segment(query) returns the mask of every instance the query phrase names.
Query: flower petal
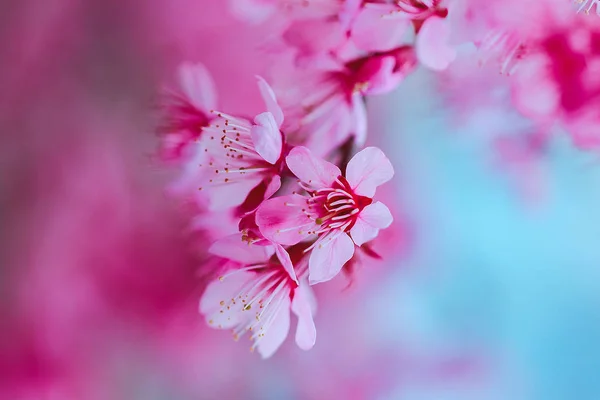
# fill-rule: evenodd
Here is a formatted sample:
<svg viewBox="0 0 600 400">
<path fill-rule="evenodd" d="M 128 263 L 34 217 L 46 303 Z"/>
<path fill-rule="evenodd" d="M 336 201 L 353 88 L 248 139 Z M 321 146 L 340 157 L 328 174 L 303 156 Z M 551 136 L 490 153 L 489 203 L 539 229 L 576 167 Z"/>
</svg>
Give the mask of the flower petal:
<svg viewBox="0 0 600 400">
<path fill-rule="evenodd" d="M 394 174 L 393 168 L 389 160 L 379 148 L 373 147 L 367 147 L 355 155 L 350 161 L 346 169 L 346 179 L 356 194 L 368 197 L 373 197 L 378 186 L 390 180 Z"/>
<path fill-rule="evenodd" d="M 240 20 L 255 24 L 259 24 L 268 20 L 277 10 L 277 4 L 273 2 L 267 2 L 260 0 L 229 0 L 229 9 L 233 16 Z"/>
<path fill-rule="evenodd" d="M 263 337 L 258 339 L 257 349 L 262 358 L 265 359 L 271 357 L 284 341 L 288 334 L 290 326 L 290 300 L 289 296 L 285 296 L 277 310 L 273 321 L 270 326 L 266 327 Z"/>
<path fill-rule="evenodd" d="M 446 69 L 449 65 L 457 56 L 456 50 L 451 46 L 447 44 L 450 36 L 450 28 L 445 20 L 436 16 L 431 16 L 423 24 L 416 38 L 416 51 L 419 61 L 428 68 L 438 71 Z"/>
<path fill-rule="evenodd" d="M 268 239 L 276 243 L 287 245 L 292 245 L 297 243 L 304 239 L 308 236 L 308 231 L 315 230 L 317 226 L 315 222 L 308 217 L 302 210 L 306 206 L 307 198 L 299 195 L 289 195 L 274 198 L 267 200 L 261 204 L 257 210 L 256 215 L 256 222 L 262 234 Z"/>
<path fill-rule="evenodd" d="M 292 280 L 298 285 L 298 280 L 292 263 L 289 255 L 286 250 L 282 246 L 278 244 L 274 244 L 275 252 L 281 264 Z"/>
<path fill-rule="evenodd" d="M 232 328 L 246 319 L 253 316 L 248 313 L 243 313 L 241 307 L 228 307 L 221 304 L 227 302 L 238 294 L 245 284 L 254 278 L 254 274 L 248 272 L 240 271 L 222 280 L 218 280 L 213 281 L 208 285 L 201 298 L 199 305 L 199 311 L 204 314 L 207 322 L 211 327 L 221 329 L 227 329 Z"/>
<path fill-rule="evenodd" d="M 330 236 L 321 238 L 321 242 L 312 250 L 309 260 L 309 275 L 310 285 L 323 282 L 330 280 L 338 274 L 345 263 L 352 258 L 354 251 L 354 243 L 350 237 L 345 233 L 340 233 L 334 237 Z"/>
<path fill-rule="evenodd" d="M 270 198 L 274 194 L 281 188 L 281 177 L 278 175 L 274 175 L 271 179 L 267 185 L 267 187 L 264 194 L 264 198 L 265 200 Z"/>
<path fill-rule="evenodd" d="M 191 63 L 184 63 L 179 66 L 178 71 L 179 79 L 181 87 L 184 93 L 189 99 L 194 106 L 203 111 L 207 112 L 216 107 L 217 99 L 217 93 L 216 86 L 210 74 L 204 65 L 200 63 L 195 64 Z"/>
<path fill-rule="evenodd" d="M 243 203 L 253 188 L 260 184 L 262 180 L 260 178 L 232 180 L 227 183 L 204 187 L 201 193 L 204 193 L 207 197 L 209 201 L 209 209 L 212 211 L 225 209 L 238 206 Z"/>
<path fill-rule="evenodd" d="M 355 141 L 358 146 L 361 146 L 365 143 L 367 135 L 367 114 L 365 104 L 363 97 L 360 93 L 355 93 L 352 97 L 352 122 L 354 129 L 354 133 Z"/>
<path fill-rule="evenodd" d="M 380 56 L 378 57 L 372 57 L 365 62 L 357 72 L 357 81 L 366 83 L 365 87 L 361 91 L 362 94 L 369 95 L 377 95 L 389 92 L 397 86 L 403 76 L 396 73 L 396 58 L 392 56 Z"/>
<path fill-rule="evenodd" d="M 242 264 L 253 264 L 265 262 L 273 255 L 274 251 L 271 246 L 263 246 L 253 245 L 243 241 L 240 233 L 236 233 L 222 238 L 214 242 L 210 247 L 208 251 L 212 254 L 224 258 L 238 262 Z"/>
<path fill-rule="evenodd" d="M 257 75 L 259 90 L 260 92 L 268 112 L 270 112 L 273 116 L 276 124 L 278 128 L 282 125 L 284 118 L 283 112 L 277 101 L 276 97 L 274 92 L 268 83 L 261 77 Z"/>
<path fill-rule="evenodd" d="M 280 157 L 282 149 L 282 135 L 271 112 L 265 112 L 258 115 L 254 118 L 255 125 L 252 126 L 251 133 L 252 141 L 257 152 L 262 158 L 271 164 L 275 164 Z"/>
<path fill-rule="evenodd" d="M 316 330 L 311 309 L 310 298 L 308 291 L 311 291 L 310 287 L 306 285 L 301 285 L 295 289 L 291 305 L 291 309 L 298 318 L 295 340 L 299 348 L 303 350 L 308 350 L 312 348 L 316 341 Z"/>
<path fill-rule="evenodd" d="M 408 29 L 411 23 L 410 19 L 404 18 L 401 13 L 391 14 L 398 9 L 392 4 L 377 4 L 367 3 L 358 14 L 353 24 L 351 33 L 352 39 L 360 49 L 372 52 L 383 51 L 387 51 L 399 46 L 407 29 Z"/>
<path fill-rule="evenodd" d="M 359 214 L 355 224 L 351 229 L 350 233 L 355 244 L 359 246 L 375 238 L 378 234 L 380 229 L 388 228 L 394 220 L 387 206 L 380 202 L 376 202 L 365 207 Z"/>
<path fill-rule="evenodd" d="M 328 187 L 342 174 L 337 166 L 313 155 L 311 151 L 307 148 L 302 146 L 297 146 L 292 149 L 286 158 L 286 162 L 290 170 L 302 181 L 310 185 L 317 187 Z"/>
</svg>

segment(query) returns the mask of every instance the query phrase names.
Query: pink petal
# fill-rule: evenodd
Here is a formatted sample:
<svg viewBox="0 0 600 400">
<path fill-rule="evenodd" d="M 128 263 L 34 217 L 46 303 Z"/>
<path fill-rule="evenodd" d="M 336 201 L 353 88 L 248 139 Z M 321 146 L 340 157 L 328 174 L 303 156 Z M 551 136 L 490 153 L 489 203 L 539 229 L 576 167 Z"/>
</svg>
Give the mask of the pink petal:
<svg viewBox="0 0 600 400">
<path fill-rule="evenodd" d="M 450 36 L 450 29 L 445 20 L 436 16 L 428 18 L 423 24 L 416 38 L 416 50 L 418 59 L 422 64 L 431 69 L 437 71 L 446 69 L 451 62 L 456 58 L 456 50 L 447 44 Z"/>
<path fill-rule="evenodd" d="M 276 312 L 277 313 L 271 325 L 265 328 L 266 330 L 263 337 L 258 339 L 257 349 L 262 358 L 265 359 L 271 357 L 284 341 L 288 334 L 290 326 L 290 299 L 287 295 L 283 300 Z"/>
<path fill-rule="evenodd" d="M 176 196 L 185 196 L 197 191 L 198 187 L 198 181 L 202 174 L 198 167 L 199 164 L 203 164 L 207 161 L 206 153 L 198 150 L 199 146 L 191 146 L 190 149 L 194 151 L 189 161 L 184 164 L 183 169 L 179 177 L 167 187 L 168 192 Z"/>
<path fill-rule="evenodd" d="M 308 282 L 304 282 L 301 286 L 303 287 L 303 292 L 306 299 L 310 307 L 311 313 L 313 316 L 316 315 L 317 311 L 317 300 L 314 291 L 311 286 L 308 285 Z"/>
<path fill-rule="evenodd" d="M 272 114 L 278 129 L 283 122 L 284 118 L 283 112 L 277 101 L 276 97 L 274 92 L 268 83 L 261 77 L 257 75 L 259 89 L 264 102 L 268 112 Z"/>
<path fill-rule="evenodd" d="M 396 62 L 396 58 L 392 56 L 383 56 L 379 57 L 371 57 L 366 61 L 357 73 L 356 81 L 368 83 L 364 90 L 361 90 L 361 93 L 367 95 L 377 95 L 389 92 L 396 88 L 403 77 L 403 75 L 395 72 Z"/>
<path fill-rule="evenodd" d="M 290 170 L 302 181 L 310 185 L 317 187 L 328 187 L 342 174 L 338 167 L 320 158 L 314 156 L 308 148 L 301 146 L 297 146 L 292 149 L 286 158 L 286 162 Z"/>
<path fill-rule="evenodd" d="M 247 272 L 241 271 L 231 275 L 222 280 L 215 280 L 208 285 L 201 298 L 199 305 L 199 310 L 205 317 L 208 324 L 212 327 L 222 329 L 228 329 L 233 327 L 248 318 L 253 316 L 248 313 L 243 313 L 241 307 L 232 307 L 228 309 L 220 304 L 223 301 L 227 302 L 238 294 L 245 284 L 254 278 L 254 274 Z"/>
<path fill-rule="evenodd" d="M 231 260 L 236 261 L 242 264 L 253 264 L 266 262 L 273 254 L 273 248 L 270 246 L 262 246 L 252 245 L 242 240 L 241 234 L 237 233 L 222 238 L 213 243 L 209 249 L 209 253 Z"/>
<path fill-rule="evenodd" d="M 346 0 L 342 6 L 338 13 L 338 18 L 341 25 L 347 30 L 353 24 L 357 17 L 362 7 L 363 0 Z"/>
<path fill-rule="evenodd" d="M 350 161 L 346 169 L 346 179 L 356 194 L 368 197 L 373 197 L 378 186 L 390 180 L 394 174 L 393 168 L 389 160 L 379 148 L 373 147 L 367 147 L 355 155 Z"/>
<path fill-rule="evenodd" d="M 365 103 L 363 97 L 360 93 L 355 93 L 352 97 L 352 122 L 354 129 L 354 133 L 355 141 L 358 146 L 361 146 L 365 143 L 367 135 L 367 116 Z"/>
<path fill-rule="evenodd" d="M 298 318 L 297 328 L 295 338 L 298 347 L 304 350 L 308 350 L 312 348 L 316 341 L 316 328 L 314 322 L 309 299 L 310 294 L 306 293 L 311 289 L 307 285 L 302 285 L 295 289 L 291 305 L 291 309 Z"/>
<path fill-rule="evenodd" d="M 289 255 L 286 250 L 282 246 L 278 244 L 274 244 L 275 252 L 281 264 L 292 280 L 298 285 L 298 280 L 292 263 Z"/>
<path fill-rule="evenodd" d="M 378 234 L 380 229 L 386 228 L 390 226 L 393 220 L 391 213 L 387 207 L 382 202 L 376 202 L 365 207 L 360 213 L 355 224 L 351 229 L 350 233 L 355 244 L 359 246 L 375 238 Z"/>
<path fill-rule="evenodd" d="M 391 4 L 366 4 L 359 13 L 354 22 L 351 34 L 352 39 L 359 48 L 370 52 L 385 51 L 390 50 L 397 47 L 401 44 L 403 37 L 411 22 L 408 18 L 404 18 L 401 13 L 397 13 L 398 17 L 389 14 L 397 9 L 395 5 Z"/>
<path fill-rule="evenodd" d="M 281 177 L 278 175 L 274 175 L 271 179 L 267 186 L 266 191 L 265 189 L 264 199 L 268 199 L 280 189 L 281 185 Z"/>
<path fill-rule="evenodd" d="M 259 177 L 252 179 L 246 179 L 231 181 L 213 186 L 205 186 L 202 191 L 207 197 L 209 201 L 209 209 L 212 211 L 225 209 L 238 206 L 243 203 L 246 198 L 253 188 L 257 186 L 262 181 Z"/>
<path fill-rule="evenodd" d="M 326 54 L 333 49 L 336 49 L 346 41 L 346 33 L 344 27 L 336 20 L 329 18 L 311 18 L 313 19 L 296 20 L 291 23 L 288 28 L 283 34 L 283 38 L 290 47 L 297 49 L 296 55 L 300 59 L 308 59 L 321 56 Z"/>
<path fill-rule="evenodd" d="M 533 55 L 520 64 L 519 68 L 513 78 L 512 93 L 512 98 L 514 103 L 520 112 L 529 117 L 539 119 L 546 117 L 550 118 L 554 118 L 560 103 L 560 92 L 556 83 L 547 72 L 547 60 L 541 56 Z"/>
<path fill-rule="evenodd" d="M 255 149 L 261 157 L 271 164 L 275 164 L 280 159 L 282 148 L 282 136 L 272 113 L 268 112 L 265 112 L 258 115 L 254 118 L 255 125 L 252 126 L 251 131 L 252 142 L 253 142 Z"/>
<path fill-rule="evenodd" d="M 204 65 L 200 63 L 195 64 L 189 63 L 184 63 L 179 66 L 178 72 L 180 84 L 184 93 L 190 100 L 194 106 L 203 111 L 207 112 L 216 107 L 217 99 L 217 95 L 216 86 L 210 74 Z"/>
<path fill-rule="evenodd" d="M 230 10 L 233 16 L 241 20 L 256 24 L 264 22 L 270 18 L 277 10 L 277 5 L 274 1 L 250 0 L 229 0 Z"/>
<path fill-rule="evenodd" d="M 306 205 L 307 198 L 299 195 L 289 195 L 274 198 L 267 200 L 260 205 L 256 213 L 256 222 L 262 234 L 268 239 L 276 243 L 287 245 L 293 245 L 308 237 L 308 231 L 316 229 L 317 224 L 301 211 Z"/>
<path fill-rule="evenodd" d="M 324 237 L 321 242 L 312 251 L 309 260 L 309 275 L 310 285 L 323 282 L 330 280 L 338 274 L 345 263 L 353 257 L 355 245 L 351 238 L 345 233 L 340 233 L 333 237 Z"/>
</svg>

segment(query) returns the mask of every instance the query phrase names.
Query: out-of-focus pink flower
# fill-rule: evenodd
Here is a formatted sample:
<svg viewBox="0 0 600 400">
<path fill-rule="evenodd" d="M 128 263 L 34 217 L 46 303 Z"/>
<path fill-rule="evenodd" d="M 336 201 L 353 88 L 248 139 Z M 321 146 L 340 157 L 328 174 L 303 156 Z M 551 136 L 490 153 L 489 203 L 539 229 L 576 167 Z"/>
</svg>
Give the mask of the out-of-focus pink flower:
<svg viewBox="0 0 600 400">
<path fill-rule="evenodd" d="M 417 56 L 420 62 L 427 67 L 433 70 L 445 70 L 451 62 L 456 58 L 456 49 L 448 44 L 450 36 L 450 29 L 446 20 L 437 16 L 431 16 L 423 24 L 417 36 L 416 43 L 416 48 Z"/>
<path fill-rule="evenodd" d="M 175 190 L 181 190 L 185 193 L 193 192 L 193 185 L 200 195 L 208 200 L 210 210 L 219 210 L 241 205 L 251 193 L 259 197 L 258 201 L 253 201 L 254 207 L 264 198 L 268 198 L 279 189 L 281 184 L 280 173 L 283 162 L 283 138 L 280 129 L 284 116 L 278 104 L 274 93 L 265 80 L 259 77 L 258 86 L 266 106 L 267 111 L 256 116 L 252 122 L 245 118 L 214 111 L 217 117 L 206 128 L 195 149 L 195 156 L 188 164 L 182 177 L 175 185 Z M 252 190 L 260 186 L 260 193 L 256 193 Z"/>
<path fill-rule="evenodd" d="M 217 95 L 215 85 L 207 69 L 202 64 L 182 63 L 178 70 L 178 76 L 181 93 L 171 93 L 172 101 L 166 105 L 166 116 L 164 125 L 159 129 L 164 135 L 161 152 L 164 159 L 169 160 L 181 160 L 190 144 L 199 138 L 204 128 L 209 125 L 210 121 L 215 117 L 209 112 L 217 106 Z"/>
<path fill-rule="evenodd" d="M 307 250 L 312 250 L 309 261 L 310 279 L 311 284 L 327 281 L 333 278 L 353 255 L 355 244 L 360 246 L 376 237 L 380 229 L 388 227 L 393 219 L 389 209 L 381 202 L 372 202 L 377 187 L 391 179 L 394 173 L 392 165 L 380 149 L 369 147 L 356 154 L 348 164 L 344 178 L 337 166 L 316 157 L 306 147 L 295 147 L 285 160 L 289 168 L 300 180 L 302 188 L 307 192 L 308 196 L 296 194 L 274 198 L 263 203 L 257 210 L 257 223 L 264 236 L 274 242 L 287 245 L 293 245 L 316 235 L 316 240 Z"/>
<path fill-rule="evenodd" d="M 455 46 L 450 44 L 451 27 L 447 18 L 449 13 L 447 6 L 448 1 L 436 0 L 399 0 L 393 5 L 393 9 L 389 10 L 387 18 L 393 21 L 399 20 L 398 26 L 403 26 L 402 21 L 411 21 L 417 34 L 415 44 L 417 56 L 421 64 L 433 70 L 444 70 L 456 57 L 456 51 Z M 403 33 L 391 24 L 389 38 Z M 385 8 L 380 4 L 377 8 Z"/>
<path fill-rule="evenodd" d="M 545 37 L 541 38 L 535 45 L 535 52 L 524 59 L 515 73 L 513 85 L 513 100 L 519 111 L 541 124 L 547 125 L 557 121 L 568 130 L 577 145 L 581 147 L 594 147 L 600 144 L 600 136 L 597 132 L 597 125 L 600 120 L 600 81 L 597 77 L 600 70 L 600 31 L 597 25 L 589 24 L 585 16 L 573 18 L 566 26 L 550 27 Z"/>
<path fill-rule="evenodd" d="M 229 6 L 232 14 L 241 20 L 256 24 L 266 22 L 273 18 L 284 19 L 309 19 L 322 17 L 335 14 L 338 10 L 345 0 L 313 0 L 309 1 L 303 0 L 229 0 Z"/>
<path fill-rule="evenodd" d="M 365 95 L 376 95 L 388 93 L 397 87 L 400 82 L 416 67 L 417 60 L 414 48 L 411 46 L 402 46 L 386 52 L 376 53 L 350 62 L 346 64 L 347 68 L 351 71 L 351 75 L 353 86 L 353 91 L 361 93 Z"/>
<path fill-rule="evenodd" d="M 205 315 L 209 325 L 219 329 L 233 329 L 234 340 L 238 340 L 248 331 L 254 343 L 250 350 L 256 349 L 264 359 L 272 356 L 286 338 L 290 327 L 290 310 L 298 317 L 296 336 L 296 342 L 299 347 L 306 350 L 312 348 L 316 339 L 316 330 L 313 320 L 314 308 L 314 296 L 305 279 L 307 270 L 306 263 L 299 263 L 295 271 L 289 254 L 280 245 L 268 246 L 249 245 L 237 234 L 218 240 L 210 247 L 210 252 L 230 261 L 230 270 L 218 279 L 209 284 L 200 302 L 200 311 Z"/>
<path fill-rule="evenodd" d="M 492 30 L 486 34 L 478 44 L 478 48 L 481 55 L 480 62 L 482 64 L 494 59 L 500 66 L 500 73 L 504 75 L 512 75 L 518 66 L 520 62 L 528 53 L 528 49 L 525 43 L 516 35 L 508 32 Z"/>
<path fill-rule="evenodd" d="M 400 13 L 395 12 L 397 8 L 396 4 L 385 3 L 365 2 L 357 14 L 352 24 L 350 36 L 355 45 L 360 49 L 367 51 L 386 51 L 397 47 L 401 42 L 403 37 L 411 24 L 411 20 Z"/>
<path fill-rule="evenodd" d="M 346 62 L 333 62 L 328 68 L 305 70 L 285 64 L 280 71 L 276 71 L 275 89 L 280 96 L 287 120 L 285 129 L 290 143 L 307 146 L 319 156 L 325 156 L 351 138 L 359 146 L 365 143 L 367 131 L 366 111 L 363 96 L 383 94 L 395 89 L 399 84 L 415 67 L 417 62 L 413 46 L 402 46 L 391 50 L 351 59 Z"/>
</svg>

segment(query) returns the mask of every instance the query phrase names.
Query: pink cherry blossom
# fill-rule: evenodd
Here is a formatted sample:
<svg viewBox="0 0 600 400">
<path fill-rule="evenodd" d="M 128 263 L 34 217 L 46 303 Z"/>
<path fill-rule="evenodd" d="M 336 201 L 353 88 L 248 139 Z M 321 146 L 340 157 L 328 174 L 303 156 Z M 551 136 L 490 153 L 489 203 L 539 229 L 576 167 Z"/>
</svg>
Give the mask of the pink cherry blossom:
<svg viewBox="0 0 600 400">
<path fill-rule="evenodd" d="M 502 75 L 512 75 L 516 70 L 520 63 L 530 50 L 525 42 L 516 35 L 512 33 L 502 31 L 490 30 L 478 44 L 478 49 L 481 55 L 480 61 L 482 64 L 494 60 L 499 64 L 499 70 Z"/>
<path fill-rule="evenodd" d="M 411 25 L 411 20 L 401 13 L 397 12 L 398 8 L 396 4 L 365 2 L 357 14 L 352 24 L 350 35 L 353 42 L 360 49 L 367 51 L 387 51 L 399 46 L 402 42 L 404 36 Z"/>
<path fill-rule="evenodd" d="M 196 146 L 194 159 L 189 163 L 182 177 L 175 185 L 176 190 L 188 191 L 191 187 L 195 187 L 200 195 L 208 199 L 208 206 L 212 211 L 239 206 L 252 194 L 250 210 L 255 208 L 262 199 L 269 197 L 278 190 L 281 184 L 280 173 L 283 162 L 283 138 L 280 130 L 284 117 L 272 90 L 265 80 L 259 77 L 258 86 L 266 106 L 267 111 L 255 116 L 253 122 L 243 117 L 233 116 L 221 112 L 213 111 L 216 117 L 204 131 Z"/>
<path fill-rule="evenodd" d="M 182 63 L 178 69 L 178 76 L 181 93 L 171 93 L 172 101 L 166 105 L 166 118 L 163 126 L 159 129 L 164 135 L 161 152 L 162 158 L 168 160 L 180 160 L 184 155 L 190 144 L 199 138 L 204 128 L 208 126 L 213 117 L 209 111 L 216 106 L 217 98 L 215 85 L 207 69 L 202 64 Z"/>
<path fill-rule="evenodd" d="M 278 197 L 265 201 L 257 210 L 256 221 L 263 235 L 274 242 L 286 245 L 292 245 L 307 239 L 317 238 L 307 250 L 311 252 L 309 263 L 309 277 L 311 284 L 327 281 L 337 275 L 345 263 L 353 257 L 355 245 L 360 246 L 376 237 L 380 229 L 387 228 L 393 219 L 389 210 L 382 202 L 373 202 L 373 197 L 378 186 L 390 180 L 394 173 L 392 165 L 380 149 L 368 147 L 355 155 L 347 165 L 345 177 L 337 166 L 314 156 L 310 150 L 304 147 L 295 147 L 286 158 L 287 167 L 300 179 L 301 187 L 306 191 L 306 195 L 296 194 Z"/>
<path fill-rule="evenodd" d="M 512 95 L 514 103 L 521 113 L 533 119 L 540 124 L 547 125 L 557 122 L 567 129 L 575 144 L 581 147 L 596 147 L 600 142 L 600 136 L 597 132 L 597 124 L 600 118 L 600 81 L 597 77 L 600 69 L 600 48 L 598 44 L 600 33 L 598 26 L 587 22 L 587 16 L 576 16 L 565 26 L 559 25 L 548 29 L 546 35 L 538 39 L 535 45 L 535 52 L 521 61 L 512 83 Z"/>
<path fill-rule="evenodd" d="M 230 261 L 229 271 L 218 279 L 209 284 L 200 302 L 200 312 L 205 315 L 209 326 L 220 329 L 232 329 L 235 341 L 248 332 L 254 342 L 250 350 L 257 349 L 263 359 L 271 357 L 284 341 L 290 329 L 290 311 L 298 317 L 298 321 L 295 339 L 298 346 L 305 350 L 312 348 L 316 339 L 316 331 L 313 319 L 315 308 L 314 294 L 306 282 L 307 262 L 299 262 L 295 271 L 289 254 L 281 245 L 265 246 L 249 245 L 237 234 L 222 239 L 214 243 L 208 251 Z"/>
<path fill-rule="evenodd" d="M 267 22 L 271 23 L 273 18 L 294 20 L 295 19 L 311 19 L 322 18 L 331 15 L 335 15 L 340 7 L 344 4 L 345 0 L 313 0 L 309 1 L 303 0 L 229 0 L 229 7 L 233 15 L 242 20 L 255 24 Z"/>
<path fill-rule="evenodd" d="M 367 119 L 364 99 L 364 95 L 377 95 L 387 93 L 396 88 L 415 67 L 417 62 L 414 50 L 411 46 L 402 46 L 385 52 L 374 53 L 344 62 L 336 62 L 325 68 L 306 71 L 298 68 L 283 68 L 278 74 L 275 89 L 283 97 L 282 104 L 289 121 L 285 131 L 290 132 L 288 139 L 292 144 L 303 145 L 312 149 L 320 156 L 325 156 L 352 138 L 357 145 L 362 145 L 366 139 Z"/>
<path fill-rule="evenodd" d="M 420 30 L 417 36 L 416 42 L 417 56 L 422 64 L 431 69 L 437 71 L 446 69 L 451 62 L 456 58 L 456 51 L 454 47 L 449 45 L 450 29 L 446 20 L 437 16 L 433 16 L 428 18 L 424 21 Z"/>
</svg>

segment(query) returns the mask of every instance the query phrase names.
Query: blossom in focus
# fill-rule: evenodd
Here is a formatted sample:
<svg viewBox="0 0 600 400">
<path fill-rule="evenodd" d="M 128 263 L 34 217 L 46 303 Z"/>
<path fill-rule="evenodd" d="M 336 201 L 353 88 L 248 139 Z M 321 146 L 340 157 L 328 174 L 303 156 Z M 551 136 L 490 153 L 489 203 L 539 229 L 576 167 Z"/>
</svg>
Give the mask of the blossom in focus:
<svg viewBox="0 0 600 400">
<path fill-rule="evenodd" d="M 251 350 L 256 349 L 264 359 L 272 356 L 286 338 L 290 327 L 290 311 L 298 317 L 298 321 L 295 339 L 298 346 L 305 350 L 312 348 L 316 339 L 316 331 L 313 319 L 315 308 L 314 296 L 306 281 L 307 268 L 305 262 L 299 262 L 295 271 L 289 254 L 280 245 L 268 246 L 250 245 L 242 240 L 238 233 L 224 238 L 214 243 L 210 248 L 210 252 L 230 261 L 229 271 L 218 279 L 209 284 L 200 302 L 200 312 L 204 314 L 210 326 L 220 329 L 232 329 L 235 341 L 248 332 L 253 343 Z"/>
<path fill-rule="evenodd" d="M 338 274 L 345 263 L 353 257 L 355 245 L 360 246 L 376 237 L 380 229 L 387 228 L 392 222 L 393 218 L 388 208 L 382 202 L 372 202 L 378 186 L 390 180 L 394 173 L 392 165 L 380 149 L 372 147 L 365 148 L 354 156 L 347 165 L 344 177 L 338 167 L 313 155 L 311 151 L 304 147 L 295 147 L 286 158 L 287 167 L 299 178 L 301 187 L 306 191 L 306 195 L 295 194 L 273 198 L 264 202 L 257 210 L 256 221 L 263 235 L 274 242 L 286 245 L 292 245 L 311 238 L 317 238 L 306 251 L 311 251 L 309 262 L 309 279 L 311 284 L 328 281 Z"/>
<path fill-rule="evenodd" d="M 166 116 L 163 126 L 158 129 L 164 136 L 162 142 L 162 158 L 166 160 L 181 160 L 186 154 L 189 145 L 199 138 L 204 128 L 208 126 L 213 117 L 209 111 L 216 107 L 217 99 L 217 92 L 214 82 L 205 66 L 201 64 L 183 63 L 178 67 L 178 76 L 181 93 L 170 93 L 171 100 L 165 107 Z"/>
<path fill-rule="evenodd" d="M 283 122 L 283 113 L 272 90 L 265 80 L 259 77 L 258 86 L 266 106 L 267 111 L 257 115 L 252 121 L 240 116 L 232 116 L 221 112 L 213 111 L 216 117 L 209 126 L 204 128 L 204 133 L 195 146 L 195 155 L 192 161 L 187 165 L 182 177 L 176 186 L 185 190 L 197 189 L 198 194 L 208 200 L 208 209 L 219 210 L 238 206 L 245 202 L 248 196 L 252 193 L 254 207 L 264 199 L 269 197 L 278 190 L 281 184 L 280 173 L 283 162 L 282 155 L 284 142 L 280 128 Z"/>
</svg>

